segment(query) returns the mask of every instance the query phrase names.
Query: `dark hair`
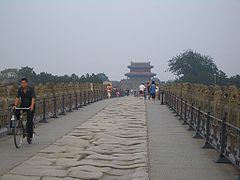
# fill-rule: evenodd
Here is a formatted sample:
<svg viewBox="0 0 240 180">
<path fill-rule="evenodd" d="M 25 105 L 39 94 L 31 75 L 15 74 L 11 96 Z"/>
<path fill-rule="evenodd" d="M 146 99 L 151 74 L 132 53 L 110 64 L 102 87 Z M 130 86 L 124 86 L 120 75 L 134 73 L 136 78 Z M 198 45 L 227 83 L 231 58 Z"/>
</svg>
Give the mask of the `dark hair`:
<svg viewBox="0 0 240 180">
<path fill-rule="evenodd" d="M 23 77 L 25 78 L 21 78 L 21 82 L 24 81 L 28 82 L 27 78 Z"/>
<path fill-rule="evenodd" d="M 155 84 L 155 81 L 152 81 L 152 84 Z"/>
</svg>

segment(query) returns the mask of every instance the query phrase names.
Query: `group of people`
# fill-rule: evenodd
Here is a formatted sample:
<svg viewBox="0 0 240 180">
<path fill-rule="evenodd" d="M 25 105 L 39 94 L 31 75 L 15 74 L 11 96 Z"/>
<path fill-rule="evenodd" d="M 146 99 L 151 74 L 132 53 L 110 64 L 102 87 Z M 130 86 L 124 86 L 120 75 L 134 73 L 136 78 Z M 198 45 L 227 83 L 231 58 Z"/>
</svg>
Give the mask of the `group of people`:
<svg viewBox="0 0 240 180">
<path fill-rule="evenodd" d="M 27 132 L 29 141 L 31 142 L 33 134 L 33 121 L 35 106 L 35 102 L 36 96 L 34 90 L 28 86 L 28 81 L 26 78 L 22 78 L 21 81 L 21 87 L 18 89 L 15 101 L 13 108 L 14 109 L 20 105 L 20 107 L 27 108 L 25 107 L 29 108 L 29 111 L 27 111 L 27 125 L 26 123 L 27 128 Z M 149 100 L 150 99 L 155 100 L 155 99 L 158 95 L 159 91 L 159 87 L 155 84 L 155 81 L 152 81 L 152 83 L 147 82 L 146 85 L 143 83 L 139 86 L 139 94 L 146 99 L 148 95 Z M 107 90 L 108 98 L 111 98 L 112 89 L 112 85 L 110 83 L 108 84 L 107 85 Z M 17 119 L 21 118 L 20 117 L 20 111 L 18 110 L 14 111 L 16 112 Z M 115 91 L 119 93 L 115 96 L 119 96 L 120 94 L 118 90 Z"/>
<path fill-rule="evenodd" d="M 120 90 L 115 87 L 113 87 L 111 83 L 108 83 L 106 87 L 107 89 L 107 96 L 110 100 L 111 97 L 120 97 L 121 93 L 120 95 Z"/>
<path fill-rule="evenodd" d="M 154 102 L 156 98 L 158 93 L 159 93 L 159 88 L 156 84 L 155 81 L 152 81 L 152 83 L 148 82 L 146 83 L 146 87 L 144 83 L 142 83 L 139 87 L 139 93 L 142 98 L 143 96 L 145 100 L 148 96 L 148 99 L 152 99 Z"/>
</svg>

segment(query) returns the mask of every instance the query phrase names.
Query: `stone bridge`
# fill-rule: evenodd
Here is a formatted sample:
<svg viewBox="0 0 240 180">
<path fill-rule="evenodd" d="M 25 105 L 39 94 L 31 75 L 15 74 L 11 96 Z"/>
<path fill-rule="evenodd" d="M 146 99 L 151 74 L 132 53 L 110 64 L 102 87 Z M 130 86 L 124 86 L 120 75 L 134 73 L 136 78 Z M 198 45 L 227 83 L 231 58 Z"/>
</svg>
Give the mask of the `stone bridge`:
<svg viewBox="0 0 240 180">
<path fill-rule="evenodd" d="M 106 99 L 104 87 L 91 84 L 87 90 L 73 91 L 73 93 L 54 94 L 50 97 L 43 96 L 40 103 L 36 121 L 41 122 L 37 124 L 37 135 L 30 146 L 25 142 L 20 149 L 15 149 L 12 136 L 3 136 L 0 140 L 0 180 L 7 180 L 36 180 L 58 180 L 63 179 L 67 180 L 84 179 L 123 180 L 176 180 L 228 180 L 239 179 L 239 134 L 239 127 L 229 122 L 229 117 L 234 117 L 229 115 L 229 111 L 223 111 L 223 116 L 217 116 L 211 107 L 215 107 L 212 101 L 204 101 L 204 98 L 196 98 L 196 92 L 191 89 L 191 97 L 184 89 L 188 85 L 173 85 L 162 88 L 160 99 L 154 102 L 150 100 L 145 100 L 139 97 L 126 96 L 120 98 Z M 200 89 L 198 96 L 204 92 Z"/>
<path fill-rule="evenodd" d="M 54 84 L 38 85 L 34 87 L 37 96 L 36 107 L 36 111 L 35 120 L 45 122 L 47 117 L 57 118 L 57 114 L 65 114 L 65 111 L 72 111 L 72 109 L 77 109 L 81 107 L 99 100 L 106 98 L 104 87 L 101 83 L 63 83 L 59 84 Z M 15 84 L 7 86 L 5 85 L 0 86 L 0 136 L 9 132 L 9 123 L 11 112 L 11 108 L 15 98 L 18 86 Z"/>
</svg>

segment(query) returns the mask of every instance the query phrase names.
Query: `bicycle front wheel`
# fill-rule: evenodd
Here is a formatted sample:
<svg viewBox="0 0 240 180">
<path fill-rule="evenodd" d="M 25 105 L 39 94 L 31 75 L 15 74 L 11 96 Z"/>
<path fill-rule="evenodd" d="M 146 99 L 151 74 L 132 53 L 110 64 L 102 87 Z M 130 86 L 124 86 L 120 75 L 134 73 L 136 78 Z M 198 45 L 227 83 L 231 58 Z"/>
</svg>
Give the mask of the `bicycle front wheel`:
<svg viewBox="0 0 240 180">
<path fill-rule="evenodd" d="M 23 125 L 20 120 L 14 128 L 14 143 L 16 148 L 20 148 L 23 142 L 23 138 L 24 134 Z"/>
</svg>

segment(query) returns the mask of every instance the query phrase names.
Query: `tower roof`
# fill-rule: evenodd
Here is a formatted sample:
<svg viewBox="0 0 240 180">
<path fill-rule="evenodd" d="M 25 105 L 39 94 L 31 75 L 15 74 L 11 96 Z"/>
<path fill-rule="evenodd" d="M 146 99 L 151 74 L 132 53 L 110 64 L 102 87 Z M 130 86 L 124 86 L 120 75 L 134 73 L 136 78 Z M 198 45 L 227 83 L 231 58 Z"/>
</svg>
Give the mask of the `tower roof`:
<svg viewBox="0 0 240 180">
<path fill-rule="evenodd" d="M 127 67 L 130 68 L 153 68 L 153 66 L 149 64 L 151 63 L 149 62 L 131 62 L 131 64 Z"/>
<path fill-rule="evenodd" d="M 149 77 L 153 77 L 157 75 L 155 73 L 147 72 L 128 72 L 130 73 L 126 73 L 125 76 L 131 77 L 144 76 Z"/>
</svg>

